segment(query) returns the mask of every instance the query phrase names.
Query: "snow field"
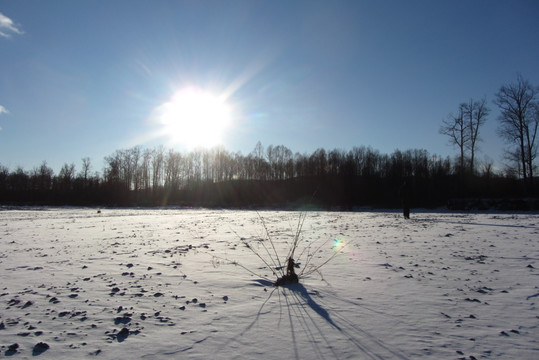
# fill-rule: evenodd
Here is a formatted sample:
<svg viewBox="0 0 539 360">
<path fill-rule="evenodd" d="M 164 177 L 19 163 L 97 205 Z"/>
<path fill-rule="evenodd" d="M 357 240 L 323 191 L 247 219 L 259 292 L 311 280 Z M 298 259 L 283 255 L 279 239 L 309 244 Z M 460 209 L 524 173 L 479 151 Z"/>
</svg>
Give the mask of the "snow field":
<svg viewBox="0 0 539 360">
<path fill-rule="evenodd" d="M 273 248 L 259 242 L 267 236 L 261 217 L 283 264 L 297 227 L 300 212 L 185 209 L 110 209 L 46 208 L 0 210 L 0 355 L 16 358 L 42 357 L 60 359 L 85 358 L 128 358 L 263 359 L 456 359 L 460 358 L 539 359 L 539 277 L 538 214 L 417 212 L 406 222 L 398 212 L 308 212 L 295 256 L 311 244 L 299 259 L 298 274 L 307 265 L 319 266 L 336 253 L 333 259 L 296 285 L 274 288 L 270 281 L 277 279 L 263 261 L 244 245 L 247 241 L 266 262 L 272 264 Z M 47 344 L 47 348 L 36 347 L 38 343 Z"/>
</svg>

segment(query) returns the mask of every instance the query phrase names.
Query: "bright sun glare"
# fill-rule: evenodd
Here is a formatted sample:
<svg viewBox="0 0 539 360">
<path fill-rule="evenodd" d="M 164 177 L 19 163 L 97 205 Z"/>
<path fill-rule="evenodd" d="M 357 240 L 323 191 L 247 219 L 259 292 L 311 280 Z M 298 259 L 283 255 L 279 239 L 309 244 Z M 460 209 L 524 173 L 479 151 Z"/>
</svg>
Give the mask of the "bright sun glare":
<svg viewBox="0 0 539 360">
<path fill-rule="evenodd" d="M 163 125 L 165 134 L 170 138 L 171 142 L 181 144 L 190 147 L 209 147 L 217 145 L 221 142 L 225 131 L 231 122 L 231 109 L 223 97 L 216 96 L 201 89 L 189 87 L 181 90 L 175 93 L 169 102 L 162 105 L 160 109 L 160 121 Z"/>
</svg>

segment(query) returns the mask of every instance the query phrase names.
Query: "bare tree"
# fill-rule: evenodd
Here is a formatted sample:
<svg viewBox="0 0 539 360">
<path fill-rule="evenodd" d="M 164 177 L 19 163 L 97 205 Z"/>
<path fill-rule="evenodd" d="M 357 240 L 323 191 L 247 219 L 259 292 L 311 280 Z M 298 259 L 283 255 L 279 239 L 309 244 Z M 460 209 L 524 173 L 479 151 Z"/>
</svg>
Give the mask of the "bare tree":
<svg viewBox="0 0 539 360">
<path fill-rule="evenodd" d="M 167 157 L 166 155 L 165 166 L 165 187 L 170 190 L 178 190 L 180 186 L 182 161 L 183 161 L 181 153 L 177 152 L 170 148 Z"/>
<path fill-rule="evenodd" d="M 493 165 L 493 161 L 489 156 L 485 156 L 483 160 L 480 165 L 480 172 L 482 177 L 489 179 L 492 177 L 493 173 L 494 166 Z"/>
<path fill-rule="evenodd" d="M 0 192 L 7 189 L 7 182 L 9 174 L 9 169 L 5 166 L 1 164 L 0 165 Z"/>
<path fill-rule="evenodd" d="M 23 168 L 19 166 L 16 170 L 9 175 L 8 180 L 8 189 L 12 191 L 21 193 L 22 192 L 27 191 L 30 184 L 30 176 Z"/>
<path fill-rule="evenodd" d="M 75 174 L 75 166 L 72 162 L 72 164 L 64 163 L 64 164 L 61 169 L 58 176 L 61 180 L 67 183 L 69 183 L 74 180 Z"/>
<path fill-rule="evenodd" d="M 39 168 L 35 168 L 33 169 L 31 178 L 33 178 L 34 184 L 37 190 L 43 191 L 50 190 L 52 185 L 52 179 L 54 175 L 53 169 L 48 166 L 46 161 L 43 161 Z"/>
<path fill-rule="evenodd" d="M 469 163 L 470 173 L 474 174 L 475 168 L 475 158 L 477 147 L 477 143 L 480 139 L 479 134 L 480 127 L 486 122 L 490 110 L 486 105 L 486 99 L 483 99 L 479 101 L 475 101 L 472 99 L 467 103 L 460 104 L 464 113 L 465 123 L 468 133 L 466 147 L 470 153 L 470 161 Z"/>
<path fill-rule="evenodd" d="M 149 149 L 144 149 L 142 156 L 141 172 L 142 180 L 142 188 L 145 190 L 149 190 L 151 186 L 150 185 L 150 173 L 151 167 L 152 151 Z"/>
<path fill-rule="evenodd" d="M 162 144 L 153 150 L 151 168 L 152 166 L 152 182 L 153 190 L 157 190 L 158 188 L 162 186 L 162 182 L 164 166 L 165 149 Z"/>
<path fill-rule="evenodd" d="M 459 156 L 459 162 L 460 172 L 464 171 L 465 157 L 465 151 L 470 138 L 469 127 L 465 120 L 465 104 L 461 104 L 456 115 L 450 114 L 447 118 L 443 120 L 439 131 L 440 133 L 449 137 L 450 144 L 458 147 L 460 155 Z"/>
<path fill-rule="evenodd" d="M 500 108 L 501 112 L 499 119 L 500 126 L 498 130 L 499 135 L 510 145 L 515 146 L 507 151 L 513 158 L 517 156 L 520 169 L 519 173 L 524 180 L 533 190 L 534 161 L 537 155 L 537 146 L 536 139 L 539 123 L 539 88 L 533 86 L 519 75 L 517 79 L 517 82 L 502 86 L 496 95 L 495 104 Z"/>
<path fill-rule="evenodd" d="M 103 173 L 104 173 L 104 181 L 111 184 L 119 184 L 121 176 L 120 173 L 121 159 L 119 151 L 117 151 L 112 155 L 104 158 L 106 164 L 105 165 Z"/>
<path fill-rule="evenodd" d="M 310 157 L 309 159 L 311 170 L 313 175 L 320 177 L 326 175 L 327 167 L 327 155 L 326 150 L 322 148 L 318 148 Z"/>
<path fill-rule="evenodd" d="M 84 179 L 85 183 L 88 180 L 89 174 L 91 167 L 91 161 L 89 157 L 86 157 L 82 159 L 82 168 L 80 176 Z"/>
<path fill-rule="evenodd" d="M 264 148 L 261 142 L 259 140 L 254 149 L 251 153 L 254 160 L 254 175 L 257 180 L 265 180 L 266 176 L 267 163 L 264 157 Z"/>
<path fill-rule="evenodd" d="M 72 162 L 72 164 L 64 163 L 57 177 L 57 181 L 59 185 L 61 191 L 68 191 L 72 189 L 74 178 L 75 180 L 75 166 Z"/>
<path fill-rule="evenodd" d="M 141 151 L 141 146 L 136 146 L 128 150 L 130 154 L 131 161 L 130 168 L 130 174 L 135 192 L 136 192 L 140 189 L 142 175 L 140 169 Z"/>
</svg>

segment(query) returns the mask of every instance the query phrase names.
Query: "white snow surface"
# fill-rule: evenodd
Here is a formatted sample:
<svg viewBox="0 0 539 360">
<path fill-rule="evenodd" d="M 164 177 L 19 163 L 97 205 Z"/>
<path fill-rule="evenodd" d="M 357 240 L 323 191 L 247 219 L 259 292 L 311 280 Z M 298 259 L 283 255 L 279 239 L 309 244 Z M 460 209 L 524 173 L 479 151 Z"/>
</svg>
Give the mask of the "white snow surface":
<svg viewBox="0 0 539 360">
<path fill-rule="evenodd" d="M 539 215 L 531 213 L 452 213 L 444 211 L 416 211 L 408 221 L 396 212 L 307 212 L 294 256 L 299 267 L 300 283 L 282 287 L 271 286 L 276 277 L 266 264 L 285 263 L 296 232 L 301 212 L 188 209 L 114 209 L 70 208 L 21 208 L 0 210 L 0 357 L 68 359 L 83 358 L 120 359 L 152 359 L 173 358 L 212 359 L 539 359 Z M 45 343 L 49 347 L 35 348 L 37 343 Z"/>
</svg>

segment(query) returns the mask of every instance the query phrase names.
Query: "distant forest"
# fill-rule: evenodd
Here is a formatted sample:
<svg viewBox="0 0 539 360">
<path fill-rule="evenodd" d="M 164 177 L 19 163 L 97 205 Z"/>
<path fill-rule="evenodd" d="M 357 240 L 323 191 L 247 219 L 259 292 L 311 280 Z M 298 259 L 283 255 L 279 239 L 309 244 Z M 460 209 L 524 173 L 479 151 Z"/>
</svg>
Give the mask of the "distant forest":
<svg viewBox="0 0 539 360">
<path fill-rule="evenodd" d="M 44 162 L 29 173 L 20 167 L 13 171 L 0 164 L 0 204 L 9 205 L 142 206 L 165 206 L 170 205 L 216 207 L 277 207 L 298 208 L 309 206 L 326 209 L 352 209 L 360 207 L 396 208 L 401 206 L 403 197 L 413 207 L 430 208 L 444 206 L 454 209 L 489 208 L 531 210 L 539 210 L 539 201 L 537 197 L 536 160 L 539 147 L 537 137 L 539 126 L 539 89 L 519 75 L 516 82 L 501 86 L 493 103 L 500 109 L 498 133 L 509 147 L 505 149 L 506 169 L 494 171 L 492 162 L 478 164 L 477 154 L 480 131 L 490 112 L 486 100 L 470 100 L 459 105 L 456 112 L 448 115 L 442 122 L 440 131 L 459 152 L 453 160 L 429 154 L 426 150 L 415 149 L 384 154 L 369 147 L 360 146 L 348 151 L 318 149 L 311 154 L 294 153 L 284 145 L 263 147 L 259 141 L 252 152 L 245 156 L 219 147 L 182 153 L 161 146 L 153 149 L 144 149 L 140 146 L 118 151 L 105 158 L 103 173 L 93 172 L 90 158 L 82 158 L 82 169 L 77 173 L 74 164 L 64 164 L 58 175 Z"/>
<path fill-rule="evenodd" d="M 168 206 L 237 207 L 241 208 L 262 207 L 300 208 L 311 205 L 318 208 L 348 210 L 360 207 L 397 208 L 401 206 L 401 188 L 406 182 L 412 207 L 430 208 L 444 206 L 457 209 L 469 207 L 490 207 L 534 209 L 534 201 L 524 200 L 535 193 L 523 180 L 510 172 L 503 174 L 493 173 L 491 163 L 476 169 L 462 167 L 459 159 L 442 158 L 417 149 L 402 151 L 397 150 L 388 155 L 368 147 L 356 147 L 348 151 L 319 149 L 310 154 L 294 153 L 284 145 L 263 147 L 260 141 L 249 155 L 232 153 L 221 147 L 202 149 L 184 153 L 160 146 L 151 150 L 138 147 L 117 151 L 106 157 L 102 174 L 93 171 L 89 157 L 82 159 L 82 168 L 77 172 L 74 164 L 65 164 L 57 175 L 45 162 L 28 173 L 22 167 L 12 171 L 0 164 L 0 203 L 7 205 L 135 206 Z"/>
</svg>

